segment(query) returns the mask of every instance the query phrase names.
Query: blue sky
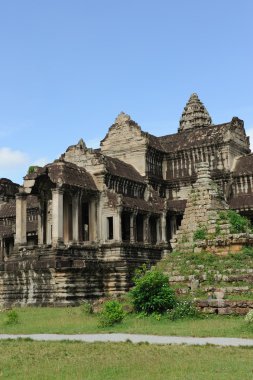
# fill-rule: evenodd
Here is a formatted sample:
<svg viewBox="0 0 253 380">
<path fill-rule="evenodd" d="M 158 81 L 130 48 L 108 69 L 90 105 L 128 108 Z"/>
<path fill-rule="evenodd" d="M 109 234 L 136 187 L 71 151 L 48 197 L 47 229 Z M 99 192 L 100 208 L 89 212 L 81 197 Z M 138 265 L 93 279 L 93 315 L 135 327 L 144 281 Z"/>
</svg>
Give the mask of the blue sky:
<svg viewBox="0 0 253 380">
<path fill-rule="evenodd" d="M 196 0 L 144 0 L 45 0 L 41 1 L 27 0 L 0 0 L 0 45 L 1 49 L 0 70 L 0 177 L 8 177 L 20 183 L 29 165 L 49 162 L 56 158 L 70 145 L 75 143 L 82 137 L 89 146 L 97 146 L 120 111 L 124 111 L 140 124 L 142 129 L 156 135 L 163 135 L 176 132 L 183 108 L 191 93 L 196 91 L 212 117 L 214 123 L 226 122 L 236 115 L 244 120 L 247 133 L 253 137 L 253 64 L 252 29 L 253 0 L 215 0 L 210 1 Z"/>
</svg>

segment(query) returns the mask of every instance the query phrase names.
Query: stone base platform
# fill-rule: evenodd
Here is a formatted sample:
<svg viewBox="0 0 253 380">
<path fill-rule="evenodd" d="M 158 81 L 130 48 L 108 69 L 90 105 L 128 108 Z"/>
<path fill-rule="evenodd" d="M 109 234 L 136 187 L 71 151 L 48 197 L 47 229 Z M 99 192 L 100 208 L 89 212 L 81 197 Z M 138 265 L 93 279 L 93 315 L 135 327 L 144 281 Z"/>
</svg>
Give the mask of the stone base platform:
<svg viewBox="0 0 253 380">
<path fill-rule="evenodd" d="M 163 246 L 152 247 L 145 245 L 112 244 L 108 245 L 104 244 L 99 246 L 74 246 L 55 249 L 47 246 L 41 247 L 21 247 L 12 254 L 0 267 L 0 307 L 6 307 L 32 305 L 37 306 L 60 306 L 75 305 L 86 299 L 92 299 L 110 294 L 120 294 L 128 290 L 131 285 L 135 269 L 144 264 L 153 265 L 162 258 Z"/>
</svg>

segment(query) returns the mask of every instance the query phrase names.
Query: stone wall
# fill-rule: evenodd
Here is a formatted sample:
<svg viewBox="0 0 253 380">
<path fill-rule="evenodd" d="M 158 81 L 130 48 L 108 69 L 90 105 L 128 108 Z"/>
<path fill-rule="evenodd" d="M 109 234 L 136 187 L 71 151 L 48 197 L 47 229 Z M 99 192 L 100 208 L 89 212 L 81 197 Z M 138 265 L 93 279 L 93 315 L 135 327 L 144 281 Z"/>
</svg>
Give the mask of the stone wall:
<svg viewBox="0 0 253 380">
<path fill-rule="evenodd" d="M 233 314 L 236 315 L 245 315 L 251 310 L 253 310 L 253 301 L 245 301 L 247 300 L 240 301 L 236 301 L 220 299 L 213 299 L 209 300 L 200 300 L 196 301 L 196 305 L 198 309 L 202 312 L 206 314 L 210 314 L 229 315 Z"/>
<path fill-rule="evenodd" d="M 119 294 L 129 289 L 135 269 L 144 264 L 153 265 L 161 259 L 162 251 L 161 247 L 153 248 L 139 244 L 135 244 L 130 247 L 126 244 L 115 244 L 95 246 L 74 246 L 63 249 L 41 248 L 28 248 L 17 251 L 0 267 L 0 305 L 4 307 L 31 305 L 55 305 L 59 306 L 74 305 L 85 299 L 101 297 L 107 294 Z"/>
</svg>

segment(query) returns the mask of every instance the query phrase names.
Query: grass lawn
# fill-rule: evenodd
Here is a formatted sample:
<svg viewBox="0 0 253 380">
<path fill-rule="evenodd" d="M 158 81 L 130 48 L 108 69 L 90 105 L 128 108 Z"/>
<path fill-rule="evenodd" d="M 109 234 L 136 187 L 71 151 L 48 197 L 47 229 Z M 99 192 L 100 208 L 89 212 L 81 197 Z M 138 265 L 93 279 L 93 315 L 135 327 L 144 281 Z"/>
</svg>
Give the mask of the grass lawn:
<svg viewBox="0 0 253 380">
<path fill-rule="evenodd" d="M 57 342 L 35 342 L 20 340 L 18 341 L 0 341 L 0 378 L 9 379 L 60 379 L 111 380 L 158 379 L 189 380 L 208 379 L 231 380 L 236 379 L 253 380 L 253 348 L 223 348 L 211 346 L 200 347 L 194 346 L 163 346 L 143 344 L 136 345 L 129 343 L 97 343 Z"/>
<path fill-rule="evenodd" d="M 6 325 L 6 312 L 0 312 L 0 333 L 25 333 L 64 333 L 68 334 L 81 333 L 92 333 L 115 332 L 150 334 L 160 335 L 197 336 L 203 337 L 208 336 L 238 337 L 245 338 L 253 338 L 253 327 L 246 324 L 243 317 L 233 316 L 208 316 L 201 319 L 191 320 L 182 320 L 172 321 L 164 317 L 159 321 L 152 317 L 137 318 L 135 314 L 129 314 L 123 321 L 123 322 L 112 327 L 98 327 L 98 315 L 88 315 L 84 313 L 82 307 L 54 308 L 19 308 L 15 309 L 19 316 L 19 324 Z"/>
</svg>

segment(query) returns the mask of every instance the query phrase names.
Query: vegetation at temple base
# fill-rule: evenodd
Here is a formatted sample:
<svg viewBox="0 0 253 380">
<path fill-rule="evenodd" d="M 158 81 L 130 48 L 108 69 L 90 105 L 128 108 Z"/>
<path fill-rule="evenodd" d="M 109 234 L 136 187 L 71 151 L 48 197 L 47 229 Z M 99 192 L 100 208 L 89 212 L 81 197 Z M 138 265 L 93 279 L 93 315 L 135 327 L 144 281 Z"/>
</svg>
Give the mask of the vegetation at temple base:
<svg viewBox="0 0 253 380">
<path fill-rule="evenodd" d="M 134 287 L 131 289 L 130 294 L 132 296 L 133 302 L 134 307 L 137 312 L 141 312 L 146 314 L 159 313 L 163 313 L 168 310 L 173 308 L 175 306 L 176 300 L 174 292 L 171 288 L 168 281 L 168 276 L 164 274 L 156 269 L 152 269 L 147 271 L 138 271 L 134 279 Z"/>
<path fill-rule="evenodd" d="M 173 309 L 168 311 L 168 315 L 169 319 L 174 320 L 182 319 L 187 318 L 199 318 L 204 317 L 197 309 L 192 301 L 184 300 L 182 301 L 177 301 L 176 304 Z"/>
<path fill-rule="evenodd" d="M 207 226 L 205 225 L 199 226 L 194 233 L 193 238 L 194 241 L 203 240 L 209 239 L 210 240 L 215 238 L 224 234 L 224 232 L 222 232 L 221 225 L 225 223 L 229 225 L 229 229 L 231 234 L 247 233 L 252 233 L 253 227 L 249 219 L 241 215 L 233 210 L 227 210 L 223 211 L 220 211 L 215 228 L 215 233 L 211 234 L 207 234 Z"/>
<path fill-rule="evenodd" d="M 245 318 L 245 321 L 248 323 L 253 325 L 253 310 L 252 310 L 248 312 Z"/>
<path fill-rule="evenodd" d="M 116 323 L 118 323 L 122 321 L 125 315 L 122 304 L 119 301 L 115 300 L 111 300 L 106 302 L 103 304 L 103 309 L 99 316 L 99 326 L 105 327 L 106 326 L 112 326 Z"/>
<path fill-rule="evenodd" d="M 251 223 L 249 219 L 232 210 L 227 210 L 229 211 L 221 211 L 219 214 L 219 219 L 222 221 L 226 221 L 229 223 L 230 227 L 230 233 L 234 234 L 243 233 L 248 233 L 252 232 L 252 227 Z"/>
<path fill-rule="evenodd" d="M 161 335 L 190 336 L 197 336 L 208 337 L 206 336 L 230 337 L 253 338 L 253 325 L 245 322 L 244 316 L 223 316 L 211 315 L 203 316 L 201 319 L 197 318 L 171 320 L 166 312 L 159 320 L 154 315 L 146 316 L 140 315 L 133 313 L 126 314 L 121 323 L 110 326 L 98 327 L 99 314 L 95 313 L 91 314 L 84 314 L 82 306 L 77 307 L 63 307 L 59 308 L 45 307 L 30 307 L 15 309 L 19 316 L 19 324 L 6 325 L 6 318 L 8 311 L 2 311 L 0 314 L 0 329 L 1 333 L 18 334 L 41 333 L 58 333 L 67 334 L 90 333 L 103 333 L 110 332 L 133 333 Z"/>
<path fill-rule="evenodd" d="M 19 316 L 17 312 L 18 311 L 12 310 L 11 310 L 6 313 L 6 317 L 5 324 L 8 325 L 14 325 L 18 323 L 19 321 Z"/>
<path fill-rule="evenodd" d="M 193 239 L 194 241 L 199 240 L 203 240 L 207 238 L 207 229 L 204 227 L 200 228 L 199 228 L 194 232 Z"/>
<path fill-rule="evenodd" d="M 239 252 L 233 253 L 223 256 L 216 255 L 208 252 L 194 252 L 190 253 L 172 252 L 164 259 L 157 264 L 158 269 L 170 275 L 176 271 L 179 275 L 195 275 L 196 278 L 205 272 L 208 276 L 207 281 L 215 281 L 214 275 L 218 272 L 221 274 L 226 274 L 230 271 L 235 271 L 241 268 L 250 270 L 252 269 L 253 247 L 246 246 Z"/>
</svg>

